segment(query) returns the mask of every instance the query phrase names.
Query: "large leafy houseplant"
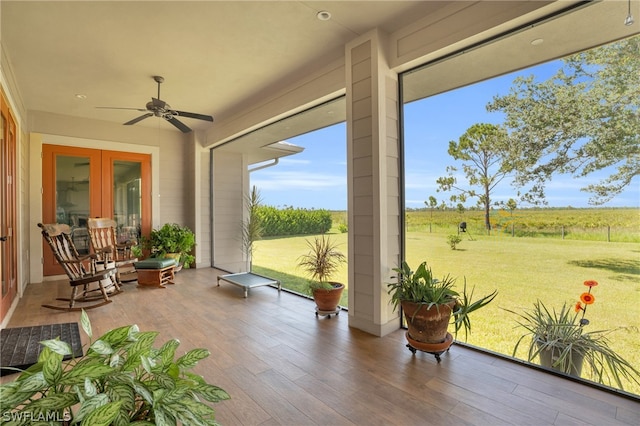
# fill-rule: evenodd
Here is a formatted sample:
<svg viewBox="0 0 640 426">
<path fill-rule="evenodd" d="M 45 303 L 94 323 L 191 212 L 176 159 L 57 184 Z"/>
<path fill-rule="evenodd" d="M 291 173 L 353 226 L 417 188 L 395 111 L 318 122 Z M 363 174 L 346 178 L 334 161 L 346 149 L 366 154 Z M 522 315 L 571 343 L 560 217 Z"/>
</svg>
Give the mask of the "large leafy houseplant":
<svg viewBox="0 0 640 426">
<path fill-rule="evenodd" d="M 595 297 L 592 292 L 592 288 L 598 285 L 597 281 L 588 280 L 583 283 L 589 290 L 582 293 L 573 308 L 565 302 L 559 311 L 548 308 L 539 300 L 534 303 L 533 309 L 521 313 L 505 309 L 518 316 L 517 323 L 526 331 L 516 342 L 513 353 L 515 357 L 521 343 L 528 341 L 527 358 L 530 363 L 539 357 L 541 365 L 566 374 L 581 376 L 583 363 L 588 366 L 591 379 L 602 384 L 609 385 L 615 384 L 622 390 L 624 380 L 640 384 L 640 372 L 626 360 L 614 351 L 609 345 L 611 333 L 621 329 L 629 330 L 629 326 L 606 330 L 585 331 L 585 327 L 591 322 L 585 317 L 588 306 L 595 302 Z"/>
<path fill-rule="evenodd" d="M 196 243 L 194 232 L 186 226 L 182 226 L 176 223 L 166 223 L 160 228 L 151 230 L 149 238 L 142 238 L 142 244 L 144 248 L 150 250 L 152 257 L 166 257 L 170 254 L 179 254 L 179 261 L 187 269 L 195 259 L 191 252 Z"/>
<path fill-rule="evenodd" d="M 414 272 L 405 260 L 400 267 L 392 270 L 397 273 L 394 281 L 388 284 L 388 292 L 391 296 L 391 302 L 395 309 L 402 305 L 409 328 L 409 332 L 415 340 L 422 341 L 418 334 L 427 336 L 424 343 L 432 343 L 431 332 L 417 329 L 427 325 L 429 321 L 418 320 L 418 314 L 428 310 L 433 310 L 444 330 L 443 332 L 435 332 L 435 340 L 443 341 L 446 336 L 446 327 L 451 319 L 456 335 L 463 328 L 465 332 L 465 338 L 471 330 L 471 323 L 469 314 L 487 305 L 497 296 L 497 290 L 473 302 L 473 289 L 467 293 L 466 278 L 461 292 L 455 289 L 456 279 L 448 274 L 441 279 L 435 277 L 426 261 L 421 263 Z"/>
<path fill-rule="evenodd" d="M 230 398 L 222 388 L 207 383 L 202 377 L 189 371 L 210 354 L 207 349 L 194 349 L 175 359 L 176 352 L 180 343 L 177 339 L 169 340 L 157 349 L 152 347 L 159 332 L 141 332 L 135 324 L 110 330 L 95 341 L 91 341 L 84 357 L 63 362 L 63 357 L 71 353 L 70 345 L 58 339 L 41 342 L 44 347 L 39 356 L 38 363 L 25 370 L 16 380 L 0 386 L 0 408 L 3 424 L 20 425 L 45 424 L 78 424 L 94 426 L 107 425 L 177 425 L 216 425 L 214 408 L 201 401 L 217 402 Z M 83 310 L 81 318 L 82 328 L 92 340 L 91 323 Z"/>
</svg>

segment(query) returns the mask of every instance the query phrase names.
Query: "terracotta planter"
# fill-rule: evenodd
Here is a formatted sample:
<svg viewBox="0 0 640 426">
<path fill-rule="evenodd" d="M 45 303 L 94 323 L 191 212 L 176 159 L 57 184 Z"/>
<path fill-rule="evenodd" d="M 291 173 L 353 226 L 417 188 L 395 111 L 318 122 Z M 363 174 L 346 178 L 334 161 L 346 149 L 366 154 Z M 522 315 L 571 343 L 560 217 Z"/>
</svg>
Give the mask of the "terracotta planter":
<svg viewBox="0 0 640 426">
<path fill-rule="evenodd" d="M 422 304 L 406 301 L 401 301 L 401 305 L 407 322 L 409 336 L 414 340 L 421 343 L 436 344 L 445 342 L 447 335 L 447 331 L 455 301 L 449 303 L 444 305 L 434 305 L 429 308 L 427 304 Z"/>
<path fill-rule="evenodd" d="M 570 357 L 568 357 L 558 365 L 554 366 L 553 364 L 557 362 L 561 355 L 562 350 L 559 348 L 548 348 L 542 350 L 539 352 L 540 364 L 544 367 L 573 376 L 580 377 L 584 359 L 584 355 L 576 351 L 571 351 Z M 538 347 L 539 349 L 541 344 L 537 342 Z"/>
<path fill-rule="evenodd" d="M 342 293 L 345 287 L 343 284 L 335 282 L 330 282 L 334 289 L 314 289 L 312 293 L 318 311 L 328 312 L 332 312 L 337 310 Z"/>
</svg>

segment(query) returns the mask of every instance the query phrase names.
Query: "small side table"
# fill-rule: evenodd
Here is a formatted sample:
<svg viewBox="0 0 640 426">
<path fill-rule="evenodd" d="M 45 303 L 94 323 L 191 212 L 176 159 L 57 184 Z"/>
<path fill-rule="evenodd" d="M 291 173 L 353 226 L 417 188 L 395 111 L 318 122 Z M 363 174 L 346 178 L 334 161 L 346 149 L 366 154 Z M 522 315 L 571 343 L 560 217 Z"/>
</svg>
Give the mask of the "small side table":
<svg viewBox="0 0 640 426">
<path fill-rule="evenodd" d="M 244 290 L 244 298 L 248 298 L 249 289 L 255 287 L 268 285 L 271 286 L 277 286 L 279 293 L 281 290 L 281 285 L 280 281 L 249 272 L 243 272 L 241 273 L 235 273 L 223 275 L 219 275 L 217 278 L 217 286 L 220 287 L 220 280 L 222 280 L 239 287 Z"/>
<path fill-rule="evenodd" d="M 152 287 L 165 288 L 165 284 L 174 284 L 174 270 L 176 263 L 174 259 L 164 258 L 150 258 L 134 263 L 134 264 L 138 277 L 138 287 Z"/>
</svg>

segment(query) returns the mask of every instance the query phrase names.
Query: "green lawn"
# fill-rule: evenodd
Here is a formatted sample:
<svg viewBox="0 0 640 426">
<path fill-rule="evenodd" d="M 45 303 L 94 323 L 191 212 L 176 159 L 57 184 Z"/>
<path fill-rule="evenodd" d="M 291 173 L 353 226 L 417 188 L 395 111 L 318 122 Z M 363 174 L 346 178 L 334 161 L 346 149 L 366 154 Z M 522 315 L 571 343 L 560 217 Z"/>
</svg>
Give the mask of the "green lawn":
<svg viewBox="0 0 640 426">
<path fill-rule="evenodd" d="M 498 288 L 499 294 L 495 301 L 472 317 L 473 329 L 467 343 L 510 355 L 519 335 L 514 316 L 501 308 L 519 311 L 530 308 L 536 299 L 540 299 L 546 306 L 560 308 L 564 302 L 574 305 L 581 293 L 587 289 L 582 282 L 586 280 L 597 280 L 600 285 L 592 289 L 597 301 L 587 309 L 586 317 L 592 323 L 587 326 L 591 331 L 621 327 L 638 327 L 640 315 L 640 245 L 636 243 L 624 243 L 568 240 L 541 238 L 513 238 L 509 236 L 470 236 L 462 234 L 463 240 L 455 251 L 450 249 L 445 235 L 426 232 L 407 232 L 407 260 L 414 268 L 423 260 L 427 260 L 436 276 L 449 274 L 458 277 L 460 286 L 465 278 L 479 296 Z M 312 237 L 297 237 L 265 239 L 257 242 L 254 257 L 254 271 L 281 279 L 284 285 L 302 292 L 305 280 L 296 265 L 298 257 L 306 251 L 305 240 Z M 611 347 L 640 369 L 639 333 L 636 329 L 619 331 L 611 335 Z M 336 233 L 331 235 L 340 244 L 343 252 L 347 253 L 347 234 Z M 347 266 L 334 279 L 347 284 Z M 624 389 L 640 395 L 640 386 L 628 385 Z M 524 353 L 518 353 L 519 357 L 524 358 Z"/>
</svg>

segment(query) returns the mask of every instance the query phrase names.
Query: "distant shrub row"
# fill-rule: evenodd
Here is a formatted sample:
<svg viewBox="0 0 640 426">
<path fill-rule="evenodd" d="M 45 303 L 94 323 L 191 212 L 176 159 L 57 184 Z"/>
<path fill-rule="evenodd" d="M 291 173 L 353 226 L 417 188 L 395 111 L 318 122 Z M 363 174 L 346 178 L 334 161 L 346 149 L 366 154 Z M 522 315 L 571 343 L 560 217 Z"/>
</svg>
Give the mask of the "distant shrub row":
<svg viewBox="0 0 640 426">
<path fill-rule="evenodd" d="M 256 213 L 261 225 L 263 236 L 280 236 L 289 235 L 322 234 L 328 232 L 332 225 L 332 218 L 330 212 L 322 209 L 318 210 L 313 210 L 289 207 L 281 210 L 271 206 L 259 206 Z"/>
</svg>

